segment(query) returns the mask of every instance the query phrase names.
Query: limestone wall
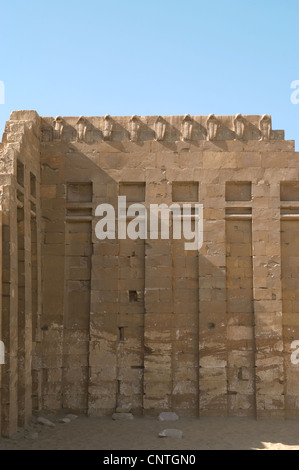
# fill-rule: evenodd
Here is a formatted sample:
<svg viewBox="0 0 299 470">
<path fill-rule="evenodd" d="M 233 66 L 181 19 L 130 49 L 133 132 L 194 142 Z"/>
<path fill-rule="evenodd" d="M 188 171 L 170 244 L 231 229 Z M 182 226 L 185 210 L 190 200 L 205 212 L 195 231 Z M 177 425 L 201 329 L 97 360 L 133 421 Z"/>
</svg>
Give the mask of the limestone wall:
<svg viewBox="0 0 299 470">
<path fill-rule="evenodd" d="M 155 414 L 171 409 L 182 415 L 207 416 L 294 417 L 298 415 L 298 370 L 295 341 L 299 339 L 297 285 L 298 272 L 296 245 L 299 215 L 298 155 L 294 150 L 294 141 L 284 141 L 284 132 L 272 130 L 270 116 L 254 116 L 98 117 L 76 117 L 39 118 L 36 114 L 15 112 L 10 119 L 2 148 L 3 277 L 3 309 L 0 339 L 7 343 L 7 356 L 13 365 L 9 383 L 2 365 L 2 434 L 9 434 L 5 422 L 13 429 L 18 417 L 21 424 L 32 410 L 56 411 L 61 409 L 96 415 L 111 414 L 117 406 L 131 403 L 134 414 Z M 200 250 L 186 251 L 183 239 L 150 239 L 140 240 L 120 239 L 100 241 L 96 236 L 96 208 L 101 204 L 112 204 L 117 210 L 118 196 L 126 196 L 127 204 L 142 203 L 149 209 L 151 204 L 204 204 L 203 245 Z M 17 158 L 25 166 L 25 205 L 36 204 L 37 218 L 22 208 L 16 197 L 22 193 L 18 178 Z M 29 393 L 32 386 L 32 406 L 17 405 L 18 398 Z M 32 196 L 28 185 L 30 172 L 36 177 L 36 197 Z M 7 242 L 18 249 L 18 256 L 9 255 Z M 10 385 L 10 407 L 6 404 L 5 383 Z M 29 312 L 26 325 L 22 320 L 24 310 Z M 16 139 L 17 144 L 8 144 L 9 139 Z M 32 349 L 32 374 L 29 366 Z"/>
</svg>

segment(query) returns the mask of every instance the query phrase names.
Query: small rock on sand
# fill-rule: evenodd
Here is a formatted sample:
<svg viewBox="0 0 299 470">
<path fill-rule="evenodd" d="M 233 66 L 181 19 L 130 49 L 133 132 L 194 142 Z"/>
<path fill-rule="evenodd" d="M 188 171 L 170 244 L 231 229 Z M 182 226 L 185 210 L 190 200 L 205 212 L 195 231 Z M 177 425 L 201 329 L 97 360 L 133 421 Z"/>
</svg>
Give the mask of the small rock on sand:
<svg viewBox="0 0 299 470">
<path fill-rule="evenodd" d="M 166 429 L 159 433 L 159 437 L 165 437 L 176 438 L 181 439 L 183 435 L 182 431 L 175 429 Z"/>
<path fill-rule="evenodd" d="M 174 412 L 161 412 L 159 416 L 159 421 L 175 421 L 179 419 L 178 415 Z"/>
<path fill-rule="evenodd" d="M 59 423 L 63 423 L 66 424 L 71 422 L 71 419 L 66 417 L 65 418 L 61 418 L 59 421 Z"/>
<path fill-rule="evenodd" d="M 132 408 L 132 405 L 130 404 L 122 404 L 124 405 L 119 405 L 116 409 L 116 413 L 130 413 Z"/>
<path fill-rule="evenodd" d="M 78 418 L 78 416 L 74 414 L 68 414 L 64 417 L 70 420 L 71 421 L 72 421 Z"/>
<path fill-rule="evenodd" d="M 55 427 L 56 425 L 54 423 L 47 419 L 42 417 L 38 417 L 40 418 L 37 418 L 37 423 L 50 427 Z"/>
</svg>

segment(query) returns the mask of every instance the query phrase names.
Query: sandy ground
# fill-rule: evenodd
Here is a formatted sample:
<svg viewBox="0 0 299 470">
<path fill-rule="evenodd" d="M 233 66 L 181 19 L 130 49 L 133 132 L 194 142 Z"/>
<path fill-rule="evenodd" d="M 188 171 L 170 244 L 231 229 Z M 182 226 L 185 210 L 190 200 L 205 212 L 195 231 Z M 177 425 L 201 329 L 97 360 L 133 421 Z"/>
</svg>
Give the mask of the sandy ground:
<svg viewBox="0 0 299 470">
<path fill-rule="evenodd" d="M 56 424 L 53 429 L 33 422 L 24 430 L 20 430 L 10 439 L 0 439 L 0 450 L 163 450 L 247 450 L 251 449 L 270 450 L 299 450 L 299 420 L 279 421 L 273 420 L 257 421 L 245 418 L 203 418 L 199 419 L 191 418 L 181 418 L 175 422 L 161 422 L 154 418 L 137 417 L 133 420 L 124 422 L 114 421 L 110 417 L 100 418 L 89 418 L 82 416 L 67 424 L 58 423 L 60 416 L 46 416 Z M 183 439 L 167 438 L 158 437 L 159 432 L 167 428 L 180 429 L 183 433 Z M 24 437 L 34 433 L 38 433 L 38 438 L 31 440 Z"/>
</svg>

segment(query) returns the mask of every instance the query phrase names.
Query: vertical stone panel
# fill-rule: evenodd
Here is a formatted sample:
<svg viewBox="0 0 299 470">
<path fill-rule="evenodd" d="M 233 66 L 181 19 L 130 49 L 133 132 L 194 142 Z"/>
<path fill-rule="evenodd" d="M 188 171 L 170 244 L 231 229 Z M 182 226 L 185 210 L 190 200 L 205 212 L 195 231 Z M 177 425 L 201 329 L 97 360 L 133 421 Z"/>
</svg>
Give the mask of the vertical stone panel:
<svg viewBox="0 0 299 470">
<path fill-rule="evenodd" d="M 199 350 L 198 346 L 199 342 L 198 331 L 199 324 L 198 283 L 198 251 L 186 251 L 184 245 L 186 240 L 172 240 L 172 259 L 173 281 L 173 308 L 172 347 L 173 379 L 172 399 L 173 409 L 180 415 L 189 416 L 197 416 L 199 404 L 198 378 L 199 370 Z M 171 302 L 171 291 L 166 291 L 163 296 L 167 295 L 168 301 Z"/>
<path fill-rule="evenodd" d="M 126 239 L 128 240 L 119 240 L 119 307 L 117 324 L 118 330 L 117 359 L 117 377 L 118 383 L 117 406 L 132 404 L 132 410 L 136 413 L 142 414 L 143 402 L 144 349 L 143 347 L 144 337 L 144 281 L 145 259 L 145 241 L 140 239 L 134 240 Z"/>
<path fill-rule="evenodd" d="M 204 210 L 204 243 L 199 255 L 199 346 L 200 350 L 199 361 L 199 416 L 227 416 L 227 341 L 226 288 L 226 269 L 225 220 L 225 185 L 220 184 L 218 171 L 213 171 L 206 174 L 201 185 Z"/>
<path fill-rule="evenodd" d="M 17 282 L 18 278 L 17 232 L 17 219 L 14 190 L 11 186 L 4 187 L 4 194 L 6 198 L 3 215 L 3 229 L 2 233 L 3 237 L 2 280 L 2 339 L 5 345 L 6 355 L 6 364 L 1 366 L 2 372 L 2 435 L 8 437 L 16 431 L 18 424 L 18 360 L 17 356 L 18 350 L 18 299 L 17 294 L 18 286 Z"/>
<path fill-rule="evenodd" d="M 172 409 L 173 370 L 172 365 L 172 344 L 173 312 L 173 299 L 167 299 L 165 294 L 172 291 L 172 268 L 164 265 L 163 259 L 172 257 L 172 248 L 170 240 L 148 240 L 145 249 L 145 321 L 144 344 L 144 409 L 146 414 L 150 414 Z"/>
<path fill-rule="evenodd" d="M 227 254 L 226 262 L 227 268 L 227 329 L 228 351 L 228 414 L 234 416 L 255 416 L 255 340 L 253 307 L 252 252 L 252 239 L 251 220 L 227 219 L 226 224 L 226 232 Z"/>
<path fill-rule="evenodd" d="M 172 410 L 174 406 L 173 383 L 173 377 L 174 355 L 172 338 L 174 333 L 173 327 L 174 321 L 173 276 L 172 257 L 171 214 L 166 215 L 169 219 L 170 230 L 165 239 L 161 239 L 161 214 L 158 215 L 159 220 L 157 229 L 155 233 L 148 233 L 148 239 L 145 245 L 145 306 L 144 341 L 144 414 L 156 414 L 160 411 Z M 162 164 L 164 157 L 161 147 L 157 146 L 153 149 L 158 151 L 151 154 L 151 158 L 154 163 L 156 157 L 156 169 L 146 169 L 146 198 L 147 208 L 151 204 L 163 204 L 172 205 L 172 187 L 165 169 Z"/>
<path fill-rule="evenodd" d="M 91 416 L 97 416 L 100 414 L 109 414 L 115 411 L 117 396 L 117 357 L 118 325 L 117 320 L 119 299 L 118 301 L 118 261 L 119 245 L 113 240 L 106 240 L 102 242 L 95 239 L 94 230 L 93 231 L 93 247 L 92 262 L 91 285 L 91 305 L 90 328 L 89 358 L 90 376 L 88 390 L 88 414 Z"/>
<path fill-rule="evenodd" d="M 298 313 L 299 315 L 299 220 L 281 220 L 281 247 L 282 279 L 282 297 L 283 319 L 284 342 L 285 358 L 285 377 L 286 383 L 285 392 L 285 396 L 286 418 L 299 417 L 299 402 L 298 398 L 299 392 L 299 367 L 297 363 L 297 356 L 296 351 L 298 350 L 299 330 Z"/>
<path fill-rule="evenodd" d="M 86 412 L 88 407 L 88 398 L 87 394 L 89 374 L 88 363 L 89 341 L 90 309 L 91 265 L 91 223 L 77 219 L 77 221 L 69 220 L 66 225 L 66 253 L 65 276 L 65 294 L 66 298 L 65 305 L 64 323 L 63 354 L 62 391 L 62 408 L 76 411 Z"/>
<path fill-rule="evenodd" d="M 63 343 L 65 300 L 65 257 L 67 253 L 65 243 L 66 191 L 65 160 L 61 154 L 43 153 L 41 160 L 41 186 L 40 190 L 43 239 L 42 250 L 42 293 L 43 301 L 41 319 L 41 328 L 42 336 L 41 340 L 42 358 L 42 407 L 45 411 L 52 412 L 62 408 L 62 377 L 63 355 Z"/>
<path fill-rule="evenodd" d="M 17 430 L 17 424 L 23 426 L 27 424 L 32 414 L 32 361 L 33 355 L 32 332 L 32 290 L 31 286 L 32 276 L 31 262 L 32 258 L 31 225 L 32 199 L 36 200 L 39 194 L 39 170 L 40 166 L 39 137 L 39 127 L 40 119 L 36 112 L 19 112 L 11 114 L 11 120 L 6 123 L 5 132 L 5 167 L 0 172 L 4 183 L 2 196 L 3 208 L 3 250 L 2 267 L 3 279 L 2 314 L 5 325 L 4 338 L 6 353 L 6 364 L 1 367 L 2 379 L 2 427 L 1 431 L 4 436 L 9 436 Z M 33 189 L 32 178 L 35 174 L 35 186 Z M 40 266 L 40 250 L 38 252 L 38 266 Z"/>
<path fill-rule="evenodd" d="M 27 371 L 25 362 L 26 346 L 25 342 L 26 328 L 26 318 L 25 295 L 26 284 L 25 269 L 25 230 L 24 207 L 17 209 L 18 237 L 18 417 L 19 415 L 18 422 L 19 426 L 24 425 L 25 417 L 25 399 L 26 389 L 25 384 Z"/>
<path fill-rule="evenodd" d="M 115 239 L 97 240 L 95 233 L 96 224 L 99 219 L 94 217 L 92 225 L 91 285 L 91 295 L 89 357 L 88 407 L 88 415 L 95 416 L 111 414 L 115 411 L 119 389 L 118 381 L 118 373 L 117 346 L 119 339 L 118 321 L 119 303 L 119 242 Z M 93 177 L 93 196 L 94 206 L 110 203 L 117 211 L 117 202 L 118 188 L 116 182 L 100 171 Z"/>
<path fill-rule="evenodd" d="M 253 282 L 255 329 L 256 355 L 255 361 L 256 371 L 256 398 L 257 418 L 265 418 L 272 417 L 281 418 L 285 416 L 284 377 L 283 350 L 282 321 L 281 280 L 280 215 L 279 185 L 274 181 L 270 184 L 263 180 L 258 184 L 253 184 L 252 240 L 253 244 Z"/>
<path fill-rule="evenodd" d="M 41 349 L 41 326 L 40 322 L 41 306 L 41 298 L 40 259 L 40 237 L 39 214 L 39 209 L 36 204 L 32 205 L 30 226 L 31 234 L 31 291 L 32 313 L 32 343 L 33 347 L 32 354 L 32 407 L 34 411 L 40 411 L 42 406 L 42 378 Z"/>
<path fill-rule="evenodd" d="M 79 180 L 77 170 L 70 167 L 67 158 L 67 177 L 71 180 L 66 183 L 66 205 L 65 260 L 65 278 L 64 291 L 65 299 L 63 341 L 62 400 L 62 407 L 69 410 L 86 413 L 88 408 L 89 352 L 90 306 L 91 273 L 92 237 L 91 213 L 92 209 L 93 190 L 92 182 Z"/>
</svg>

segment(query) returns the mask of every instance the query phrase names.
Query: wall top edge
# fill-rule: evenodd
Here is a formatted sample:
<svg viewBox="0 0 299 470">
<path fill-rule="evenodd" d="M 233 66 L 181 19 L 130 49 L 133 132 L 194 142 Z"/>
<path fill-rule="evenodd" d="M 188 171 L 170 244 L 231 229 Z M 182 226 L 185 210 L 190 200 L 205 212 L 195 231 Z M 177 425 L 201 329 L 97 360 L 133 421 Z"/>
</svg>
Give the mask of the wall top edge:
<svg viewBox="0 0 299 470">
<path fill-rule="evenodd" d="M 164 141 L 197 141 L 204 140 L 211 141 L 234 140 L 285 140 L 284 130 L 272 130 L 272 118 L 270 114 L 258 115 L 244 115 L 240 114 L 216 116 L 215 114 L 205 115 L 174 115 L 166 116 L 162 115 L 140 116 L 135 115 L 129 116 L 112 116 L 108 114 L 104 116 L 72 116 L 42 117 L 34 110 L 12 111 L 10 122 L 21 121 L 34 121 L 40 125 L 41 133 L 41 141 L 46 142 L 55 140 L 82 141 L 89 143 L 102 140 L 110 140 L 114 141 L 129 140 L 133 142 L 151 140 Z"/>
</svg>

